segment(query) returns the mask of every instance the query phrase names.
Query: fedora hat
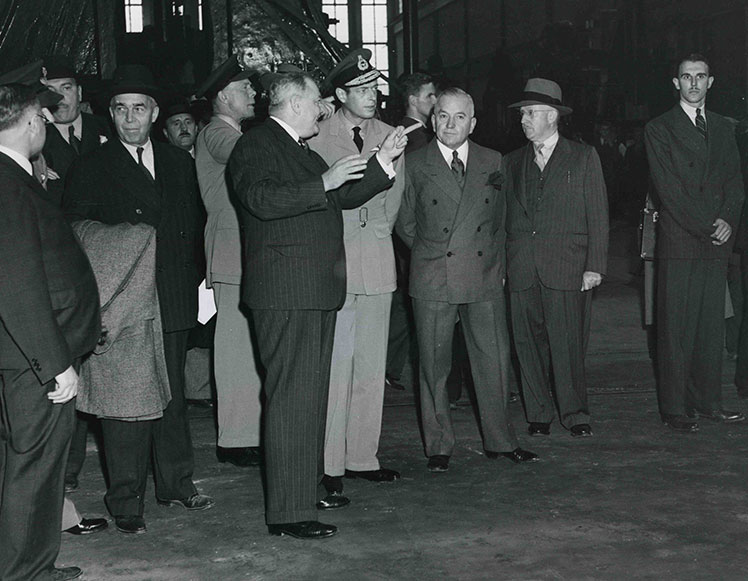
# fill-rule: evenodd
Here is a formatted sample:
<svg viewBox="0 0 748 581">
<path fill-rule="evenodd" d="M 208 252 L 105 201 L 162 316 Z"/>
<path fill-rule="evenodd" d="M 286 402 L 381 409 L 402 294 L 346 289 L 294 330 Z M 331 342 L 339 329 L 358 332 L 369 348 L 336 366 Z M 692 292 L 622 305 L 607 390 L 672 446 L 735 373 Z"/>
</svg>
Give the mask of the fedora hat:
<svg viewBox="0 0 748 581">
<path fill-rule="evenodd" d="M 156 84 L 153 75 L 147 66 L 136 64 L 120 65 L 116 70 L 111 84 L 107 93 L 109 99 L 117 95 L 129 93 L 144 94 L 152 97 L 157 101 L 163 98 L 163 92 Z"/>
<path fill-rule="evenodd" d="M 562 105 L 562 92 L 560 86 L 555 82 L 550 80 L 539 78 L 531 78 L 526 83 L 521 101 L 509 105 L 509 108 L 518 108 L 533 105 L 546 105 L 557 109 L 560 115 L 565 115 L 572 112 L 572 108 Z"/>
</svg>

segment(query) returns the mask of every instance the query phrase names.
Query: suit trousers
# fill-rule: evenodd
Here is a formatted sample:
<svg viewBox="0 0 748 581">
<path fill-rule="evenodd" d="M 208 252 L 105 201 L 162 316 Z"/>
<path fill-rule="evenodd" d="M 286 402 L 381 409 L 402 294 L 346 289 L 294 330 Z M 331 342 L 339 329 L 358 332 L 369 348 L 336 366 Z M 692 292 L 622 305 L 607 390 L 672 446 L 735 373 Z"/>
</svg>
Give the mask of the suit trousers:
<svg viewBox="0 0 748 581">
<path fill-rule="evenodd" d="M 81 523 L 82 518 L 75 505 L 66 495 L 65 495 L 63 505 L 61 527 L 60 531 L 64 531 Z"/>
<path fill-rule="evenodd" d="M 318 485 L 324 473 L 323 448 L 332 350 L 336 311 L 302 310 L 272 310 L 258 309 L 251 312 L 258 336 L 263 338 L 258 343 L 261 361 L 266 370 L 263 444 L 266 480 L 266 523 L 273 524 L 317 520 Z"/>
<path fill-rule="evenodd" d="M 69 444 L 72 436 L 75 410 L 74 400 L 64 404 L 52 404 L 45 395 L 56 387 L 53 380 L 41 386 L 30 369 L 0 371 L 0 578 L 4 581 L 23 581 L 49 579 L 59 552 L 63 504 L 63 484 Z"/>
<path fill-rule="evenodd" d="M 411 350 L 412 320 L 412 309 L 407 289 L 397 288 L 392 295 L 392 299 L 389 326 L 389 333 L 387 350 L 386 373 L 394 379 L 399 379 L 401 376 Z"/>
<path fill-rule="evenodd" d="M 155 420 L 137 421 L 125 421 L 110 419 L 101 419 L 105 456 L 109 479 L 109 486 L 105 496 L 106 505 L 113 516 L 143 515 L 148 463 L 152 456 L 156 498 L 164 500 L 186 499 L 197 492 L 192 480 L 194 468 L 194 456 L 186 411 L 184 392 L 184 370 L 188 331 L 164 332 L 164 351 L 172 399 L 163 412 L 163 417 Z"/>
<path fill-rule="evenodd" d="M 661 414 L 682 415 L 694 408 L 708 410 L 721 408 L 721 379 L 724 338 L 725 291 L 727 271 L 727 260 L 694 260 L 660 259 L 656 261 L 657 275 L 657 310 L 656 314 L 657 334 L 658 397 Z"/>
<path fill-rule="evenodd" d="M 381 427 L 387 347 L 392 292 L 376 295 L 347 294 L 345 302 L 336 319 L 332 356 L 325 442 L 325 474 L 332 476 L 343 476 L 345 469 L 359 471 L 378 470 L 380 466 L 377 455 Z"/>
<path fill-rule="evenodd" d="M 65 473 L 65 482 L 76 482 L 82 468 L 86 455 L 87 438 L 89 427 L 89 423 L 95 421 L 94 416 L 80 412 L 76 412 L 75 417 L 75 424 L 73 436 L 71 442 Z"/>
<path fill-rule="evenodd" d="M 536 282 L 531 288 L 511 293 L 511 312 L 515 345 L 520 365 L 523 398 L 528 422 L 551 423 L 555 414 L 555 407 L 551 389 L 551 371 L 561 425 L 567 428 L 589 422 L 589 408 L 587 398 L 584 361 L 588 334 L 592 293 L 588 292 L 555 290 Z"/>
<path fill-rule="evenodd" d="M 413 303 L 419 352 L 421 415 L 426 455 L 452 455 L 456 443 L 451 417 L 446 381 L 452 364 L 452 341 L 458 313 L 462 324 L 472 371 L 480 420 L 484 449 L 493 452 L 513 451 L 517 446 L 517 440 L 507 414 L 510 347 L 507 328 L 504 294 L 498 299 L 473 303 L 455 304 L 413 298 Z"/>
<path fill-rule="evenodd" d="M 742 319 L 740 323 L 738 340 L 736 352 L 737 353 L 736 370 L 734 381 L 739 393 L 748 395 L 748 253 L 741 253 L 741 266 L 740 270 L 742 283 L 741 287 L 742 297 Z"/>
<path fill-rule="evenodd" d="M 251 335 L 250 322 L 240 306 L 240 284 L 213 283 L 213 287 L 217 310 L 217 315 L 214 344 L 214 356 L 217 402 L 218 428 L 218 445 L 227 448 L 252 447 L 260 445 L 260 419 L 261 411 L 260 396 L 262 384 L 255 361 L 255 352 Z"/>
</svg>

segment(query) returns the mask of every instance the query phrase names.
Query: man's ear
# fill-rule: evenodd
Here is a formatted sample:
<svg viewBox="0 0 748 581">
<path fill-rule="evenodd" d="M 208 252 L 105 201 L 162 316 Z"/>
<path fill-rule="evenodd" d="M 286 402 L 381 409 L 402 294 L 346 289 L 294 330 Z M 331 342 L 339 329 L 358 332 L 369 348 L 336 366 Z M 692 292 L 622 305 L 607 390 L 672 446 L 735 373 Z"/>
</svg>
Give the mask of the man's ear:
<svg viewBox="0 0 748 581">
<path fill-rule="evenodd" d="M 472 134 L 477 124 L 477 118 L 473 117 L 471 120 L 471 122 L 469 134 Z"/>
<path fill-rule="evenodd" d="M 674 86 L 677 91 L 681 90 L 680 89 L 679 79 L 676 77 L 675 76 L 672 80 Z"/>
<path fill-rule="evenodd" d="M 713 76 L 709 76 L 711 77 L 708 77 L 707 89 L 710 89 L 714 81 L 714 77 Z"/>
<path fill-rule="evenodd" d="M 155 123 L 158 117 L 159 113 L 159 107 L 156 105 L 152 111 L 151 120 L 152 123 Z"/>
<path fill-rule="evenodd" d="M 336 88 L 335 90 L 335 94 L 338 100 L 341 104 L 346 102 L 347 100 L 347 91 L 341 88 Z"/>
</svg>

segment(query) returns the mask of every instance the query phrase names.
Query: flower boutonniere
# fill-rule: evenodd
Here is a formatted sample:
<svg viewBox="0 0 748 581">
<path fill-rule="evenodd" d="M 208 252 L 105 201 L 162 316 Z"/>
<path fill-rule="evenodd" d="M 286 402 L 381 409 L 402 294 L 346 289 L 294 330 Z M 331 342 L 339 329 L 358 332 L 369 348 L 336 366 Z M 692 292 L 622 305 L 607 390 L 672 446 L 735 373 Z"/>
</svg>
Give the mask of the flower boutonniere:
<svg viewBox="0 0 748 581">
<path fill-rule="evenodd" d="M 496 170 L 488 176 L 487 185 L 491 185 L 498 190 L 502 190 L 502 185 L 504 181 L 504 174 L 500 170 Z"/>
<path fill-rule="evenodd" d="M 99 144 L 102 145 L 106 143 L 107 143 L 108 140 L 106 136 L 104 135 L 99 135 Z"/>
</svg>

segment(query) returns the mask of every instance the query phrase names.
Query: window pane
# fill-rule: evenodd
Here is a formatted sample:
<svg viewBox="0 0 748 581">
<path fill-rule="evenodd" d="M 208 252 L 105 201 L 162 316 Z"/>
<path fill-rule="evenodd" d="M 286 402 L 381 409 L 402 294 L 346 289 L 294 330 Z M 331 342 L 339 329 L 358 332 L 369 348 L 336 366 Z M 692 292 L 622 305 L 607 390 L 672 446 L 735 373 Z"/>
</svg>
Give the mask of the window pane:
<svg viewBox="0 0 748 581">
<path fill-rule="evenodd" d="M 362 6 L 362 39 L 363 43 L 370 43 L 376 40 L 374 31 L 375 29 L 374 6 Z"/>
<path fill-rule="evenodd" d="M 375 42 L 387 42 L 387 9 L 386 5 L 381 5 L 376 7 L 375 8 L 375 20 L 376 24 L 375 33 Z"/>
</svg>

